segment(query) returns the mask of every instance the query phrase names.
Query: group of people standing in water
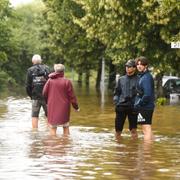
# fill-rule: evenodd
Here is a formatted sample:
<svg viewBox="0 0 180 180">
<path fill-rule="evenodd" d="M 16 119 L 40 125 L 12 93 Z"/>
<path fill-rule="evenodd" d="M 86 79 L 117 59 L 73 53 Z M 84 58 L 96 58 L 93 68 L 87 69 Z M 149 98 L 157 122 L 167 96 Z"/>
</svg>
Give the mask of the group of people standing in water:
<svg viewBox="0 0 180 180">
<path fill-rule="evenodd" d="M 115 122 L 115 129 L 117 137 L 121 137 L 121 135 L 126 117 L 128 117 L 129 125 L 129 129 L 131 133 L 132 138 L 134 139 L 138 137 L 137 130 L 137 124 L 141 125 L 144 136 L 144 140 L 152 140 L 153 138 L 152 128 L 151 127 L 154 108 L 154 102 L 155 98 L 154 91 L 154 82 L 153 78 L 148 69 L 148 59 L 145 57 L 139 57 L 134 60 L 132 59 L 127 61 L 125 65 L 126 70 L 126 74 L 124 76 L 120 77 L 116 85 L 114 93 L 114 97 L 113 99 L 116 107 L 115 109 L 116 113 Z M 138 73 L 136 72 L 138 69 Z"/>
<path fill-rule="evenodd" d="M 62 64 L 54 64 L 54 71 L 50 73 L 49 67 L 43 64 L 42 65 L 42 60 L 40 55 L 36 54 L 32 57 L 33 66 L 27 70 L 26 87 L 26 91 L 28 95 L 32 101 L 32 128 L 38 128 L 38 120 L 40 109 L 42 106 L 47 117 L 51 135 L 56 135 L 57 127 L 62 126 L 64 135 L 69 135 L 70 108 L 71 104 L 75 110 L 78 111 L 80 110 L 74 91 L 72 83 L 70 80 L 64 77 L 65 66 Z M 126 118 L 128 118 L 129 124 L 129 129 L 131 133 L 132 138 L 135 139 L 138 137 L 137 132 L 137 124 L 141 125 L 144 136 L 144 140 L 152 140 L 153 136 L 151 127 L 152 121 L 152 117 L 154 109 L 154 82 L 153 78 L 148 69 L 148 59 L 145 57 L 139 57 L 137 58 L 128 60 L 125 65 L 126 73 L 125 75 L 119 78 L 114 91 L 114 95 L 113 99 L 115 106 L 116 117 L 115 118 L 115 133 L 117 138 L 120 138 Z"/>
<path fill-rule="evenodd" d="M 27 70 L 26 87 L 26 91 L 28 95 L 32 101 L 32 128 L 38 128 L 38 120 L 40 109 L 42 106 L 47 117 L 51 135 L 56 135 L 57 127 L 62 125 L 64 135 L 69 135 L 69 130 L 70 110 L 71 103 L 76 111 L 79 111 L 79 107 L 77 101 L 73 88 L 71 81 L 64 77 L 64 72 L 65 68 L 63 64 L 54 64 L 54 72 L 50 73 L 49 67 L 43 64 L 42 63 L 41 55 L 35 54 L 32 59 L 33 66 Z"/>
</svg>

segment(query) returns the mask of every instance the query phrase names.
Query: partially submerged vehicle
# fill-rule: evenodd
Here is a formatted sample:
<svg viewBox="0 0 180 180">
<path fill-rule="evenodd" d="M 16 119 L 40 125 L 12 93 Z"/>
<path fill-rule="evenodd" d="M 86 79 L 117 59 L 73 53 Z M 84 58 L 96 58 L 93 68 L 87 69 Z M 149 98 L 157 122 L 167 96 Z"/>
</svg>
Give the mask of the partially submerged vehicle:
<svg viewBox="0 0 180 180">
<path fill-rule="evenodd" d="M 180 78 L 174 78 L 172 79 L 168 79 L 165 83 L 163 87 L 163 91 L 164 97 L 168 98 L 169 100 L 170 98 L 170 102 L 174 103 L 173 102 L 177 103 L 175 102 L 180 102 Z"/>
</svg>

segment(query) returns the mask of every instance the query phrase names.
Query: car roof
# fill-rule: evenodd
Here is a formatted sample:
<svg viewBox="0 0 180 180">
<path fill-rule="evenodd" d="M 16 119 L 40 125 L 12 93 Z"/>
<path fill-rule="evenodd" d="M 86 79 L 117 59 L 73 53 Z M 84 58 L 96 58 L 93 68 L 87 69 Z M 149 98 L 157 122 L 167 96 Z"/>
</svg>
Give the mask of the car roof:
<svg viewBox="0 0 180 180">
<path fill-rule="evenodd" d="M 165 83 L 170 79 L 178 79 L 178 77 L 176 76 L 168 76 L 164 75 L 162 79 L 162 85 L 163 87 Z"/>
<path fill-rule="evenodd" d="M 180 79 L 180 78 L 175 79 L 173 78 L 171 79 L 166 80 L 169 81 L 179 81 Z"/>
<path fill-rule="evenodd" d="M 170 82 L 175 82 L 180 81 L 180 78 L 174 79 L 173 77 L 172 79 L 168 79 L 163 86 L 164 86 Z"/>
</svg>

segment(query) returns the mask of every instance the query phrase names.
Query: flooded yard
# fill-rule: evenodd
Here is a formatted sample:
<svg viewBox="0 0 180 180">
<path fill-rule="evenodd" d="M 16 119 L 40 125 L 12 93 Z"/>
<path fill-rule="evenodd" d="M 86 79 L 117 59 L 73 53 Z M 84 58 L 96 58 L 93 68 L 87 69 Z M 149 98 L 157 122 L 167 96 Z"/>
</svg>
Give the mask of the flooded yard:
<svg viewBox="0 0 180 180">
<path fill-rule="evenodd" d="M 144 143 L 142 134 L 141 127 L 138 127 L 139 140 L 131 140 L 126 123 L 123 133 L 123 140 L 117 141 L 114 136 L 114 119 L 115 115 L 111 95 L 106 95 L 104 104 L 101 104 L 101 98 L 97 92 L 93 89 L 87 90 L 83 88 L 76 90 L 81 110 L 80 112 L 74 112 L 72 108 L 70 128 L 70 137 L 63 137 L 61 128 L 58 129 L 58 137 L 50 137 L 46 120 L 41 111 L 38 131 L 31 130 L 31 102 L 28 97 L 20 96 L 9 96 L 0 99 L 0 130 L 1 134 L 0 139 L 0 179 L 4 180 L 9 179 L 24 179 L 37 180 L 41 179 L 50 180 L 68 179 L 66 180 L 91 179 L 148 179 L 154 180 L 159 179 L 180 179 L 180 160 L 179 156 L 180 152 L 180 106 L 172 105 L 162 106 L 156 107 L 153 119 L 153 130 L 155 137 L 155 141 L 151 143 Z"/>
</svg>

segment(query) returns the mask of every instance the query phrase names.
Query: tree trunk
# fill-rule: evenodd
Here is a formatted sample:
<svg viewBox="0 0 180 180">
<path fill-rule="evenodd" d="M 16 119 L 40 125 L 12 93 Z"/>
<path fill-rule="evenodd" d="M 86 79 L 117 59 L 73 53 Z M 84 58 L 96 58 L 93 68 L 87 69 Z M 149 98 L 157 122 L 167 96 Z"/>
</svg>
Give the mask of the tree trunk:
<svg viewBox="0 0 180 180">
<path fill-rule="evenodd" d="M 78 75 L 78 84 L 81 85 L 82 85 L 82 72 L 79 72 Z"/>
<path fill-rule="evenodd" d="M 102 71 L 102 59 L 99 59 L 98 66 L 97 74 L 96 83 L 96 89 L 100 89 L 101 73 Z"/>
<path fill-rule="evenodd" d="M 110 61 L 109 66 L 109 76 L 108 85 L 108 89 L 114 89 L 116 82 L 116 72 L 115 65 L 112 64 L 112 61 Z"/>
<path fill-rule="evenodd" d="M 162 80 L 164 73 L 165 72 L 161 72 L 157 74 L 155 78 L 155 83 L 156 81 L 155 85 L 156 93 L 157 98 L 164 96 L 163 95 Z"/>
<path fill-rule="evenodd" d="M 88 71 L 87 69 L 85 79 L 86 86 L 89 86 L 90 73 L 89 69 Z"/>
</svg>

